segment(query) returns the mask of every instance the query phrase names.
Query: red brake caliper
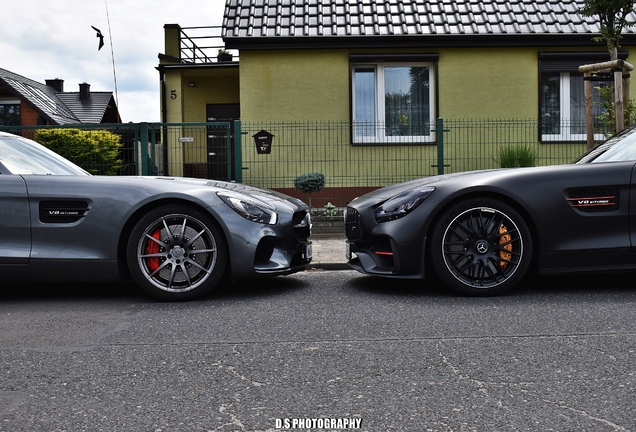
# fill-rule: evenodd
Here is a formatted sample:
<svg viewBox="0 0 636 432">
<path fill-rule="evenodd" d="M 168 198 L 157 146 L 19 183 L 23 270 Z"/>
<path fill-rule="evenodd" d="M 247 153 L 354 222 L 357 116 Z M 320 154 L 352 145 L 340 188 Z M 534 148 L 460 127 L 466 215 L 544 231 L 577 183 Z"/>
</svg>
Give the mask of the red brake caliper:
<svg viewBox="0 0 636 432">
<path fill-rule="evenodd" d="M 160 257 L 151 257 L 147 259 L 147 264 L 149 271 L 154 272 L 160 265 Z M 159 252 L 160 248 L 159 244 L 153 241 L 148 241 L 146 248 L 146 254 L 155 254 Z M 161 230 L 157 229 L 156 231 L 152 233 L 152 237 L 160 241 L 160 234 Z"/>
</svg>

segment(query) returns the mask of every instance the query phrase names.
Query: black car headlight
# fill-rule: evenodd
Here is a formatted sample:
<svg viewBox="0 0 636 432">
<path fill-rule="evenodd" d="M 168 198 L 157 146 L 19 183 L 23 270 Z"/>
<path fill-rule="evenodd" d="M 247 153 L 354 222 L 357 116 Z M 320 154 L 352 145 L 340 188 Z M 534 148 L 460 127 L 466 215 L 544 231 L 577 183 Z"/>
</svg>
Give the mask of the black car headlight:
<svg viewBox="0 0 636 432">
<path fill-rule="evenodd" d="M 251 221 L 264 224 L 275 225 L 278 220 L 278 215 L 274 207 L 254 197 L 236 193 L 228 192 L 220 192 L 216 194 L 229 206 L 241 216 Z"/>
<path fill-rule="evenodd" d="M 407 215 L 423 202 L 436 188 L 429 186 L 421 186 L 406 191 L 394 196 L 386 201 L 375 210 L 375 218 L 377 223 L 385 222 L 398 219 Z"/>
</svg>

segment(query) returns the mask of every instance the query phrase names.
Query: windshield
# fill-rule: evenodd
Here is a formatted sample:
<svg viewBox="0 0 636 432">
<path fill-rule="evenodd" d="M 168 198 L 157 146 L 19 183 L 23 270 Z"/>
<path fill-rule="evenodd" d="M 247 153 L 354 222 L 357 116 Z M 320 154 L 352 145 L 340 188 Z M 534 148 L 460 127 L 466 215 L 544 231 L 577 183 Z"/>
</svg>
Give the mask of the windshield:
<svg viewBox="0 0 636 432">
<path fill-rule="evenodd" d="M 579 164 L 586 163 L 616 162 L 623 161 L 636 161 L 636 128 L 632 127 L 618 134 L 611 137 L 607 140 L 599 144 L 582 155 L 575 163 Z"/>
<path fill-rule="evenodd" d="M 3 133 L 0 137 L 0 162 L 13 174 L 67 175 L 90 175 L 86 171 L 36 142 L 17 136 Z"/>
</svg>

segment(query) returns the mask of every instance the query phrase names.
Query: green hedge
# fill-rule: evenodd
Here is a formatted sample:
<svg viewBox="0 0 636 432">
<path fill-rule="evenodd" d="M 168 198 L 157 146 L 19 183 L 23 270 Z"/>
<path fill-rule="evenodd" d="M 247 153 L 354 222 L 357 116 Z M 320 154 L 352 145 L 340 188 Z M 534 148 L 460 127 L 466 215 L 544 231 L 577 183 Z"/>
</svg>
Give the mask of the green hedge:
<svg viewBox="0 0 636 432">
<path fill-rule="evenodd" d="M 88 171 L 92 174 L 105 175 L 116 175 L 118 170 L 122 167 L 123 161 L 119 158 L 120 136 L 105 130 L 56 129 L 38 129 L 34 137 L 36 141 Z"/>
</svg>

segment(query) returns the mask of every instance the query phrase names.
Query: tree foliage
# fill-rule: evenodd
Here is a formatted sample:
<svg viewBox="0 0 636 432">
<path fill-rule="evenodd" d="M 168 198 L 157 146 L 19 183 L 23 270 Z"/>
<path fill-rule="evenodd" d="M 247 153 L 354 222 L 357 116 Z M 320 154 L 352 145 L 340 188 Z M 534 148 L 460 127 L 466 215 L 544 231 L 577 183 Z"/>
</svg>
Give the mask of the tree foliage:
<svg viewBox="0 0 636 432">
<path fill-rule="evenodd" d="M 71 128 L 57 128 L 53 129 L 38 129 L 34 137 L 36 141 L 58 154 L 93 174 L 106 175 L 115 175 L 122 165 L 122 161 L 119 157 L 120 141 L 120 136 L 105 130 L 83 130 Z"/>
<path fill-rule="evenodd" d="M 295 190 L 296 189 L 309 194 L 309 206 L 311 211 L 312 205 L 312 192 L 319 192 L 325 185 L 325 177 L 323 173 L 315 172 L 309 173 L 303 174 L 295 178 L 294 183 Z"/>
<path fill-rule="evenodd" d="M 325 178 L 324 174 L 315 172 L 299 175 L 294 181 L 294 185 L 296 189 L 306 193 L 317 192 L 323 188 L 325 184 Z"/>
<path fill-rule="evenodd" d="M 598 115 L 597 119 L 599 124 L 606 133 L 604 134 L 608 137 L 616 133 L 617 132 L 616 123 L 616 113 L 613 89 L 607 85 L 602 87 L 596 87 L 599 93 L 600 101 L 598 105 L 602 107 L 602 113 Z M 627 127 L 635 123 L 636 123 L 636 103 L 633 99 L 628 101 L 624 101 L 624 126 Z"/>
<path fill-rule="evenodd" d="M 585 0 L 584 5 L 580 10 L 583 15 L 589 17 L 598 16 L 600 25 L 601 38 L 596 39 L 605 41 L 612 60 L 617 60 L 617 51 L 623 29 L 631 24 L 627 22 L 626 18 L 628 14 L 634 11 L 634 0 Z"/>
</svg>

